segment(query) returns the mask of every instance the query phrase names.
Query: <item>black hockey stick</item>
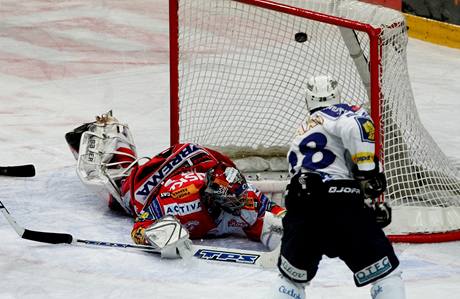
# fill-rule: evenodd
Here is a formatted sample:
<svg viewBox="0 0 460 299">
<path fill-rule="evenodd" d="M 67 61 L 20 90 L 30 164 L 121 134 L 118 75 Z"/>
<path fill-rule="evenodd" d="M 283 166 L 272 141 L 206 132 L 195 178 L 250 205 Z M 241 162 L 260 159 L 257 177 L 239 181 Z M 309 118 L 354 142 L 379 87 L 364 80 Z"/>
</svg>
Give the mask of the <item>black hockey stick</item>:
<svg viewBox="0 0 460 299">
<path fill-rule="evenodd" d="M 51 244 L 60 244 L 83 245 L 105 247 L 109 247 L 121 249 L 127 249 L 150 252 L 157 254 L 161 253 L 159 249 L 152 246 L 113 242 L 98 241 L 81 239 L 74 238 L 71 234 L 50 232 L 36 231 L 23 228 L 19 225 L 8 211 L 0 200 L 0 210 L 9 223 L 21 238 L 34 241 Z M 264 268 L 272 268 L 276 266 L 276 262 L 279 254 L 279 248 L 273 251 L 265 252 L 237 249 L 233 249 L 201 245 L 192 245 L 192 253 L 194 257 L 204 260 L 226 262 L 258 266 Z"/>
<path fill-rule="evenodd" d="M 0 166 L 0 175 L 6 176 L 21 177 L 31 177 L 35 176 L 35 169 L 34 165 L 30 164 L 25 164 L 27 165 L 7 166 Z"/>
</svg>

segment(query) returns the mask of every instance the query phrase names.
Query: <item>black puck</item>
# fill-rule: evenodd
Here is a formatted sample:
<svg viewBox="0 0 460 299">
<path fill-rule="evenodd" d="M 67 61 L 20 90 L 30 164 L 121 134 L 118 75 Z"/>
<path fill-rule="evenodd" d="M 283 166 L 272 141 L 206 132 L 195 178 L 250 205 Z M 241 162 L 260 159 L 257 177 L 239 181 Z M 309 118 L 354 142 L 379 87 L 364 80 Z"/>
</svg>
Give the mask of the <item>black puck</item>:
<svg viewBox="0 0 460 299">
<path fill-rule="evenodd" d="M 308 39 L 308 37 L 306 33 L 304 32 L 299 32 L 295 34 L 295 40 L 300 43 L 303 43 L 307 41 Z"/>
</svg>

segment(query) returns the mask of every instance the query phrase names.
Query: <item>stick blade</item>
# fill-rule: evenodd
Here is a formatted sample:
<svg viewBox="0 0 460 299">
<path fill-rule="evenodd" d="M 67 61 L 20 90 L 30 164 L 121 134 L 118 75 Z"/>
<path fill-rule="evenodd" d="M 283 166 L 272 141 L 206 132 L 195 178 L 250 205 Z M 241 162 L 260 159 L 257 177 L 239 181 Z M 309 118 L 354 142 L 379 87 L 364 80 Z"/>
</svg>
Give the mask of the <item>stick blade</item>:
<svg viewBox="0 0 460 299">
<path fill-rule="evenodd" d="M 36 173 L 35 168 L 33 164 L 25 164 L 27 165 L 8 166 L 0 167 L 0 175 L 6 176 L 19 177 L 31 177 L 35 176 Z"/>
</svg>

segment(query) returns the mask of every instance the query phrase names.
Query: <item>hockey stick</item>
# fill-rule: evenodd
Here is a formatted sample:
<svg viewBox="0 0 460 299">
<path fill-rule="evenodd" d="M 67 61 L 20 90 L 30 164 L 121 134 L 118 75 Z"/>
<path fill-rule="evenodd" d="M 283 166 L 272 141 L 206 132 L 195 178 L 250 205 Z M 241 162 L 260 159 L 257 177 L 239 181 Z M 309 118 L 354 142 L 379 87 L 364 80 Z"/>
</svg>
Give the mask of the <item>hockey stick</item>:
<svg viewBox="0 0 460 299">
<path fill-rule="evenodd" d="M 12 216 L 0 200 L 0 210 L 9 223 L 21 238 L 44 243 L 55 244 L 85 245 L 90 246 L 109 247 L 121 249 L 126 249 L 149 252 L 157 254 L 160 254 L 160 250 L 152 246 L 113 242 L 98 241 L 92 240 L 78 239 L 67 233 L 61 233 L 37 231 L 26 229 L 19 225 Z M 197 245 L 192 245 L 192 252 L 194 257 L 202 260 L 226 262 L 258 266 L 264 268 L 274 268 L 279 254 L 279 248 L 269 252 L 265 252 L 237 249 L 231 249 L 213 246 Z"/>
<path fill-rule="evenodd" d="M 34 165 L 30 164 L 25 164 L 27 165 L 7 166 L 0 166 L 0 175 L 6 176 L 21 177 L 31 177 L 35 176 L 35 169 Z"/>
</svg>

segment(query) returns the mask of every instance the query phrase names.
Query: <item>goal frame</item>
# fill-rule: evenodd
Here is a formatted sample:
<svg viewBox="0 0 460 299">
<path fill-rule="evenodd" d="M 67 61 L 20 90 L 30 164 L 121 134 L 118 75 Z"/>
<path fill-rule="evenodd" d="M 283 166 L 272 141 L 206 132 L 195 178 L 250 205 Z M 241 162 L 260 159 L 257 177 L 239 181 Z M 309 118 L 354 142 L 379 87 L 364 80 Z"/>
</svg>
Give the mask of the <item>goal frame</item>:
<svg viewBox="0 0 460 299">
<path fill-rule="evenodd" d="M 356 30 L 364 32 L 368 34 L 370 41 L 370 49 L 369 58 L 371 83 L 370 87 L 371 117 L 374 119 L 380 119 L 380 63 L 379 36 L 382 29 L 372 27 L 371 25 L 324 14 L 310 10 L 302 9 L 266 0 L 234 0 L 234 1 L 300 17 L 307 18 L 312 20 Z M 177 15 L 178 7 L 178 0 L 169 0 L 169 9 L 170 61 L 170 144 L 172 145 L 181 142 L 179 139 L 180 130 L 179 123 L 179 89 L 178 85 L 179 79 L 179 49 L 178 45 L 179 35 L 179 27 Z M 379 121 L 374 124 L 376 133 L 375 144 L 376 154 L 381 157 L 381 126 Z"/>
<path fill-rule="evenodd" d="M 375 154 L 384 162 L 384 150 L 383 148 L 385 132 L 384 121 L 382 118 L 382 106 L 383 102 L 382 89 L 380 78 L 382 74 L 382 29 L 374 27 L 370 24 L 326 14 L 306 9 L 291 6 L 267 0 L 232 0 L 232 1 L 290 15 L 362 32 L 368 35 L 369 41 L 369 70 L 370 82 L 369 91 L 370 113 L 375 125 Z M 180 140 L 180 115 L 179 82 L 180 78 L 179 59 L 179 19 L 178 21 L 179 0 L 169 0 L 169 14 L 170 22 L 169 26 L 170 42 L 170 145 L 186 142 L 189 140 Z M 460 240 L 460 230 L 454 230 L 445 232 L 413 233 L 401 235 L 389 235 L 390 240 L 397 242 L 424 243 Z M 390 26 L 401 26 L 401 23 L 395 23 Z"/>
</svg>

